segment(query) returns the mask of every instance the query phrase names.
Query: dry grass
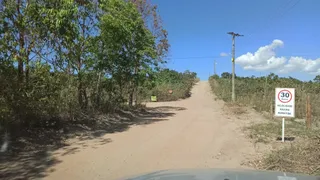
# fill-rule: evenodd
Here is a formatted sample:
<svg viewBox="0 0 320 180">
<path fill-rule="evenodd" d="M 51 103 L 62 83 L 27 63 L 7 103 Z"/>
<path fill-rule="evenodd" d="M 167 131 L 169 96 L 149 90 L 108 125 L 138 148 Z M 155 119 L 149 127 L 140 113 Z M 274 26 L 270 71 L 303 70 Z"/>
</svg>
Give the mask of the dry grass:
<svg viewBox="0 0 320 180">
<path fill-rule="evenodd" d="M 263 160 L 256 160 L 255 162 L 256 168 L 266 170 L 280 171 L 284 172 L 301 173 L 313 175 L 320 175 L 320 137 L 316 137 L 307 141 L 302 141 L 298 143 L 294 143 L 289 146 L 282 149 L 273 151 L 266 156 L 261 159 Z"/>
<path fill-rule="evenodd" d="M 315 108 L 320 106 L 320 96 L 313 94 L 311 103 L 313 108 L 312 113 L 313 124 L 312 125 L 312 129 L 307 129 L 305 123 L 302 121 L 291 119 L 286 120 L 286 127 L 285 136 L 293 141 L 284 143 L 276 142 L 280 140 L 282 124 L 280 119 L 268 120 L 259 124 L 255 123 L 248 127 L 244 128 L 244 130 L 257 146 L 259 142 L 261 147 L 265 147 L 268 149 L 263 149 L 263 155 L 247 163 L 247 165 L 253 166 L 258 169 L 297 173 L 301 173 L 313 175 L 320 175 L 320 108 Z M 244 105 L 252 107 L 256 110 L 263 113 L 265 117 L 271 117 L 273 113 L 273 101 L 274 97 L 273 86 L 286 87 L 296 87 L 296 116 L 303 120 L 305 116 L 305 101 L 308 91 L 316 91 L 318 85 L 314 84 L 292 82 L 290 80 L 280 80 L 286 84 L 281 84 L 280 81 L 275 81 L 271 84 L 266 85 L 267 89 L 260 85 L 262 83 L 257 79 L 247 79 L 243 80 L 239 79 L 236 85 L 237 89 L 237 104 L 225 103 L 228 110 L 236 114 L 241 114 L 245 113 Z M 213 91 L 219 98 L 229 103 L 231 99 L 231 94 L 230 89 L 231 85 L 228 79 L 210 79 L 210 83 Z M 263 94 L 262 98 L 258 94 Z M 269 151 L 270 148 L 274 150 Z"/>
<path fill-rule="evenodd" d="M 269 121 L 264 123 L 258 124 L 254 124 L 244 129 L 248 134 L 250 138 L 254 140 L 254 143 L 274 144 L 273 145 L 274 150 L 250 162 L 250 164 L 254 164 L 254 168 L 265 170 L 270 170 L 286 172 L 301 173 L 315 175 L 320 175 L 320 130 L 317 128 L 311 129 L 307 129 L 304 123 L 298 122 L 291 120 L 286 123 L 286 138 L 292 138 L 293 142 L 281 143 L 276 143 L 277 140 L 280 140 L 281 132 L 281 121 Z"/>
<path fill-rule="evenodd" d="M 281 134 L 281 127 L 276 123 L 271 122 L 269 123 L 255 124 L 251 126 L 243 128 L 247 132 L 249 137 L 254 140 L 254 143 L 267 143 L 273 140 L 277 138 L 275 137 Z"/>
<path fill-rule="evenodd" d="M 266 143 L 269 142 L 274 141 L 281 136 L 281 132 L 282 126 L 281 121 L 275 120 L 257 124 L 254 124 L 244 129 L 248 133 L 250 138 L 254 140 L 256 142 L 262 142 Z M 320 131 L 318 128 L 311 129 L 307 129 L 304 123 L 293 121 L 295 120 L 287 120 L 285 125 L 286 131 L 285 133 L 286 137 L 291 137 L 295 138 L 308 140 L 309 139 L 316 136 Z"/>
<path fill-rule="evenodd" d="M 225 108 L 229 109 L 228 110 L 228 112 L 230 112 L 235 115 L 239 115 L 246 114 L 248 113 L 247 109 L 240 104 L 232 103 L 225 103 L 224 109 Z"/>
<path fill-rule="evenodd" d="M 273 114 L 274 108 L 274 95 L 276 87 L 290 87 L 295 88 L 295 109 L 296 117 L 301 119 L 305 118 L 306 112 L 306 100 L 307 96 L 310 96 L 311 102 L 312 111 L 312 115 L 313 121 L 320 121 L 320 108 L 316 108 L 320 106 L 320 96 L 318 95 L 320 92 L 320 83 L 314 83 L 298 81 L 293 80 L 289 78 L 276 79 L 272 79 L 268 78 L 266 82 L 265 77 L 259 78 L 244 78 L 238 77 L 235 82 L 236 89 L 235 90 L 236 98 L 236 102 L 252 107 L 256 110 L 260 112 L 264 111 Z M 213 91 L 218 97 L 226 102 L 231 102 L 231 79 L 217 78 L 219 79 L 210 78 L 209 81 L 211 85 Z"/>
</svg>

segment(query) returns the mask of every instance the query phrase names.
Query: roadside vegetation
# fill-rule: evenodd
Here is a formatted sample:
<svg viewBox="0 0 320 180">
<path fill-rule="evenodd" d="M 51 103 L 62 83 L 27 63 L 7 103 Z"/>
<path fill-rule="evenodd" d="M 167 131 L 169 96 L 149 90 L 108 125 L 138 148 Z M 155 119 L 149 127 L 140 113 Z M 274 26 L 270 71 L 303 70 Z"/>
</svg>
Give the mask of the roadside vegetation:
<svg viewBox="0 0 320 180">
<path fill-rule="evenodd" d="M 168 33 L 163 26 L 157 7 L 148 0 L 103 0 L 99 1 L 81 0 L 6 0 L 0 2 L 0 177 L 4 179 L 37 179 L 45 176 L 45 171 L 51 166 L 60 162 L 50 153 L 59 148 L 68 148 L 68 140 L 75 138 L 81 141 L 95 139 L 101 143 L 107 143 L 112 140 L 102 138 L 104 134 L 125 131 L 132 125 L 148 124 L 163 120 L 174 113 L 155 108 L 148 108 L 140 104 L 145 101 L 150 101 L 150 95 L 158 96 L 159 101 L 175 100 L 190 96 L 190 90 L 196 80 L 196 73 L 187 71 L 182 73 L 164 68 L 166 64 L 166 57 L 170 47 L 167 37 Z"/>
<path fill-rule="evenodd" d="M 75 1 L 65 0 L 36 0 L 24 1 L 9 0 L 0 2 L 0 133 L 5 135 L 0 142 L 18 141 L 20 137 L 31 133 L 34 138 L 43 137 L 42 142 L 54 135 L 50 132 L 71 132 L 66 127 L 72 124 L 78 124 L 80 128 L 89 129 L 106 120 L 104 128 L 110 132 L 114 125 L 120 128 L 121 122 L 114 123 L 107 120 L 107 114 L 135 110 L 142 106 L 138 105 L 143 101 L 149 101 L 151 95 L 156 95 L 160 101 L 175 100 L 190 96 L 190 90 L 196 80 L 196 73 L 187 71 L 182 73 L 164 68 L 166 63 L 165 59 L 169 50 L 168 33 L 164 28 L 156 6 L 147 0 L 105 0 L 99 1 L 79 0 Z M 172 89 L 173 93 L 169 95 L 168 91 Z"/>
<path fill-rule="evenodd" d="M 173 101 L 186 98 L 191 96 L 191 89 L 195 83 L 199 81 L 199 80 L 196 73 L 188 71 L 182 72 L 184 73 L 179 73 L 173 70 L 168 69 L 164 69 L 157 74 L 156 75 L 154 83 L 154 88 L 151 89 L 148 93 L 146 97 L 148 98 L 152 95 L 153 95 L 157 96 L 157 100 L 160 101 Z M 171 89 L 172 93 L 169 92 Z"/>
<path fill-rule="evenodd" d="M 244 129 L 248 134 L 249 137 L 253 139 L 254 143 L 273 144 L 275 148 L 269 154 L 265 154 L 261 159 L 254 160 L 253 164 L 256 168 L 268 170 L 313 174 L 314 175 L 320 175 L 320 149 L 318 148 L 320 144 L 320 108 L 316 108 L 320 106 L 320 76 L 316 76 L 314 80 L 306 82 L 290 77 L 288 78 L 283 78 L 271 73 L 270 75 L 262 77 L 236 77 L 235 85 L 236 89 L 236 106 L 243 106 L 252 107 L 257 111 L 262 113 L 268 121 L 260 123 L 254 123 L 250 126 Z M 276 142 L 280 140 L 281 132 L 281 122 L 273 117 L 274 111 L 275 87 L 282 87 L 295 88 L 296 97 L 295 104 L 296 118 L 286 120 L 286 136 L 289 142 L 282 144 Z M 209 80 L 212 90 L 218 97 L 226 102 L 231 102 L 231 74 L 226 72 L 220 76 L 216 75 L 210 77 Z M 307 96 L 309 96 L 312 109 L 312 128 L 307 128 L 305 123 L 306 113 L 306 102 Z"/>
<path fill-rule="evenodd" d="M 261 77 L 236 77 L 235 86 L 236 102 L 245 105 L 253 107 L 258 111 L 263 112 L 268 112 L 269 114 L 273 114 L 274 103 L 275 95 L 275 87 L 290 87 L 295 88 L 295 106 L 296 118 L 305 118 L 306 112 L 306 102 L 307 96 L 310 96 L 311 101 L 312 113 L 313 121 L 320 121 L 320 109 L 315 107 L 319 107 L 320 103 L 320 76 L 317 76 L 314 81 L 304 82 L 297 79 L 291 77 L 287 78 L 283 78 L 271 73 L 270 75 Z M 214 91 L 217 96 L 227 102 L 231 102 L 231 74 L 227 73 L 223 73 L 221 77 L 217 76 L 211 76 L 210 81 Z"/>
</svg>

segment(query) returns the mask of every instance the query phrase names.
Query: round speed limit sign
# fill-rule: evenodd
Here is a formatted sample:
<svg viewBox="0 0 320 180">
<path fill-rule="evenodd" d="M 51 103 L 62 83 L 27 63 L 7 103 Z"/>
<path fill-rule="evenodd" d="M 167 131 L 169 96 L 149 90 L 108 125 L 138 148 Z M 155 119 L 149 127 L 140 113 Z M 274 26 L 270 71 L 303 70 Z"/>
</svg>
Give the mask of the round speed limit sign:
<svg viewBox="0 0 320 180">
<path fill-rule="evenodd" d="M 282 90 L 279 92 L 277 97 L 279 101 L 283 103 L 287 103 L 291 101 L 293 96 L 292 97 L 292 93 L 288 90 L 284 89 L 285 90 Z"/>
<path fill-rule="evenodd" d="M 293 88 L 276 88 L 275 91 L 275 116 L 280 117 L 295 117 L 295 89 Z"/>
</svg>

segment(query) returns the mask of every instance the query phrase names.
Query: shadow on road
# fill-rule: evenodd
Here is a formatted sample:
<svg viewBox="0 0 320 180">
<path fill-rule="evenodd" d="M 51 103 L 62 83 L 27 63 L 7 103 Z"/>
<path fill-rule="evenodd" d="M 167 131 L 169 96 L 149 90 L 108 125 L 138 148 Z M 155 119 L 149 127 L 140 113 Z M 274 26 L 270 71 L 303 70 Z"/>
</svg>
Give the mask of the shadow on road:
<svg viewBox="0 0 320 180">
<path fill-rule="evenodd" d="M 20 133 L 11 134 L 8 151 L 4 153 L 0 153 L 0 179 L 8 179 L 12 180 L 23 179 L 32 179 L 45 177 L 49 173 L 55 171 L 54 165 L 62 162 L 52 156 L 55 150 L 62 149 L 63 151 L 62 156 L 67 156 L 79 152 L 81 148 L 88 146 L 85 141 L 88 140 L 93 140 L 96 144 L 93 148 L 113 142 L 111 139 L 102 137 L 106 134 L 126 131 L 133 125 L 145 125 L 168 120 L 167 118 L 175 115 L 175 111 L 181 111 L 186 109 L 181 107 L 161 106 L 159 107 L 145 108 L 136 110 L 126 111 L 120 110 L 113 114 L 109 115 L 96 115 L 85 122 L 88 123 L 63 122 L 61 127 L 52 129 L 44 128 L 38 128 L 28 129 L 24 128 L 16 131 Z M 78 142 L 76 142 L 76 147 L 70 145 L 67 140 L 71 138 L 76 138 Z"/>
</svg>

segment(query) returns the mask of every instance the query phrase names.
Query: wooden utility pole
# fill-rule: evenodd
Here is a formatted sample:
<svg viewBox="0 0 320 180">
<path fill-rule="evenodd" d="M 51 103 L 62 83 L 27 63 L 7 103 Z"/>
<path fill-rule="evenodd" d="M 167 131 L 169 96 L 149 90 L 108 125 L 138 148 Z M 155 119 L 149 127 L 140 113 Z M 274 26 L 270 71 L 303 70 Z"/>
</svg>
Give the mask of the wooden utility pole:
<svg viewBox="0 0 320 180">
<path fill-rule="evenodd" d="M 232 32 L 228 32 L 228 35 L 229 33 L 232 37 L 232 101 L 235 102 L 235 37 L 242 36 L 244 36 L 237 33 Z"/>
</svg>

